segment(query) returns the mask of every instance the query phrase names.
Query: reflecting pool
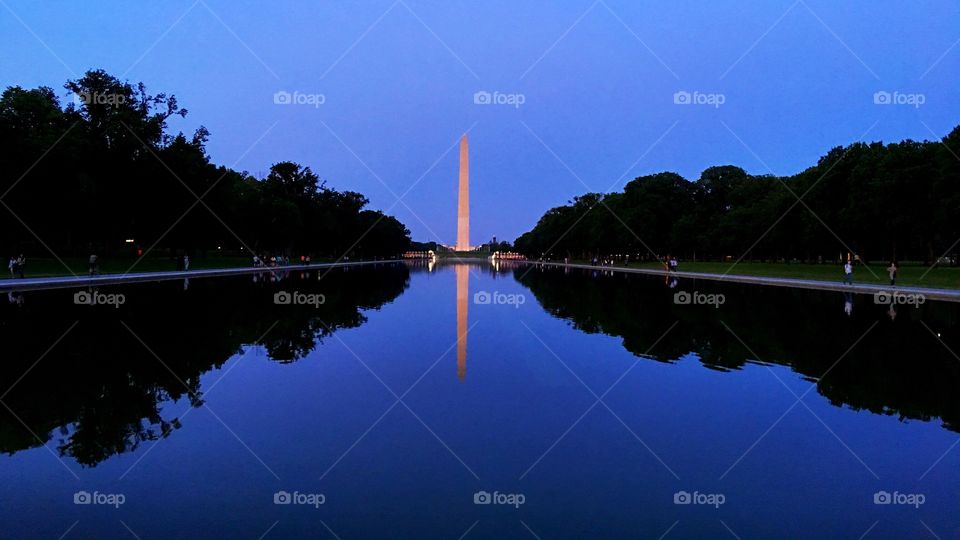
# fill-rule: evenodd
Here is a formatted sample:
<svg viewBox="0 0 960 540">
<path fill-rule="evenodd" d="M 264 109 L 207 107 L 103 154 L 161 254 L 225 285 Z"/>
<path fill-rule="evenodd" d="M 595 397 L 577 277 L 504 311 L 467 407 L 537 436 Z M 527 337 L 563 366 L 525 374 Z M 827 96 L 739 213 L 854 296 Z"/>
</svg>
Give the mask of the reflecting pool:
<svg viewBox="0 0 960 540">
<path fill-rule="evenodd" d="M 0 468 L 4 538 L 887 538 L 960 537 L 960 350 L 960 303 L 889 304 L 868 296 L 521 265 L 477 263 L 385 263 L 381 265 L 108 287 L 11 293 L 0 307 Z"/>
</svg>

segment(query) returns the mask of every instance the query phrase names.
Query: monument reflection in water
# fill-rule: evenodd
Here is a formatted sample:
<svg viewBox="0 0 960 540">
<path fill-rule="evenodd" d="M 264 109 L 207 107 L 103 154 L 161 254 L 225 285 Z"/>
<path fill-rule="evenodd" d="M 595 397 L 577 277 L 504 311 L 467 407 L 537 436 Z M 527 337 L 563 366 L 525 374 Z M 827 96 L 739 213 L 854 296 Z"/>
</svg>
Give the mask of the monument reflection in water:
<svg viewBox="0 0 960 540">
<path fill-rule="evenodd" d="M 470 270 L 468 266 L 464 265 L 457 265 L 455 268 L 456 279 L 457 323 L 457 375 L 462 382 L 466 377 L 467 359 L 468 306 L 469 288 L 469 276 Z"/>
<path fill-rule="evenodd" d="M 567 271 L 528 265 L 444 259 L 263 277 L 191 280 L 188 291 L 175 281 L 105 289 L 129 295 L 121 309 L 74 305 L 72 290 L 26 291 L 24 300 L 0 305 L 0 339 L 5 345 L 0 366 L 0 479 L 4 538 L 62 537 L 117 537 L 129 534 L 124 524 L 142 538 L 313 537 L 320 519 L 340 538 L 452 537 L 507 538 L 529 536 L 521 520 L 541 538 L 615 538 L 638 537 L 713 538 L 728 535 L 725 523 L 741 538 L 859 538 L 919 538 L 933 530 L 942 538 L 955 537 L 960 455 L 955 447 L 960 426 L 960 365 L 950 351 L 960 350 L 960 304 L 937 302 L 895 310 L 855 294 L 848 315 L 843 294 L 622 274 L 599 269 Z M 74 504 L 74 492 L 122 493 L 128 502 L 117 509 Z M 875 492 L 923 493 L 927 500 L 920 508 L 873 504 Z M 528 503 L 520 508 L 474 503 L 478 490 L 523 494 Z M 728 502 L 720 507 L 674 503 L 678 490 L 722 493 Z M 726 295 L 723 306 L 679 305 L 673 298 L 680 290 Z M 321 507 L 274 503 L 280 491 L 325 494 Z M 322 305 L 277 304 L 274 295 L 284 291 L 326 295 Z M 526 294 L 526 303 L 511 306 L 472 298 L 471 293 Z M 465 383 L 469 333 L 473 361 L 470 384 Z M 449 365 L 456 346 L 457 380 Z"/>
</svg>

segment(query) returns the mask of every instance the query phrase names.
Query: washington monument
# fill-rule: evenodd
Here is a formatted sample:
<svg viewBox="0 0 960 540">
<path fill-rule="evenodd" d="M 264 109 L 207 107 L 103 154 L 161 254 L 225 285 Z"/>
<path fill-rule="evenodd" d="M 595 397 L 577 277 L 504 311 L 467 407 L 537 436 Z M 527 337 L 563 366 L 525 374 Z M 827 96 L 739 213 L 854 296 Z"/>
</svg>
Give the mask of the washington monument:
<svg viewBox="0 0 960 540">
<path fill-rule="evenodd" d="M 471 251 L 469 232 L 469 168 L 468 141 L 465 133 L 460 140 L 459 196 L 458 199 L 458 214 L 456 251 Z"/>
</svg>

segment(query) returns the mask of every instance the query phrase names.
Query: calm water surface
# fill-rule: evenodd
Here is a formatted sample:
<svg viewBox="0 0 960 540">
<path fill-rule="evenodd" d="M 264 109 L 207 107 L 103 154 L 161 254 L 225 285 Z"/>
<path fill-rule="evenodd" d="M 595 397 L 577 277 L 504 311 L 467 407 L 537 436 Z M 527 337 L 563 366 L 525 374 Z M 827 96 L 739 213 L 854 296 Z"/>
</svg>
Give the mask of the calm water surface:
<svg viewBox="0 0 960 540">
<path fill-rule="evenodd" d="M 892 538 L 960 538 L 960 363 L 959 305 L 928 302 L 919 307 L 876 305 L 872 297 L 640 276 L 479 264 L 437 266 L 395 264 L 322 273 L 293 271 L 280 279 L 216 278 L 106 288 L 86 292 L 122 300 L 120 307 L 75 305 L 73 289 L 13 294 L 1 308 L 0 459 L 2 538 Z M 690 294 L 690 305 L 674 301 L 678 292 Z"/>
</svg>

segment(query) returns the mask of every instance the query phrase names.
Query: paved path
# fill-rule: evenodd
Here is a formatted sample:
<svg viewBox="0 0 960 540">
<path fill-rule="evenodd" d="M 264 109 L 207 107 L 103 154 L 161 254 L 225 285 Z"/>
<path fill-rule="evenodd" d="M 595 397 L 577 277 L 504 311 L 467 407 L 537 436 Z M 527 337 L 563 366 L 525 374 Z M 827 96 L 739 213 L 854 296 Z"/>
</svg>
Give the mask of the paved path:
<svg viewBox="0 0 960 540">
<path fill-rule="evenodd" d="M 317 263 L 307 265 L 294 265 L 279 267 L 249 267 L 160 272 L 149 272 L 122 274 L 109 274 L 90 277 L 85 275 L 61 277 L 48 277 L 0 280 L 0 292 L 81 287 L 195 278 L 241 275 L 268 272 L 276 272 L 383 264 L 397 262 L 397 260 Z M 679 278 L 711 280 L 762 285 L 869 294 L 895 291 L 899 293 L 923 295 L 926 300 L 936 300 L 960 302 L 960 290 L 928 288 L 909 286 L 898 286 L 894 288 L 879 284 L 860 284 L 846 285 L 841 282 L 755 276 L 677 271 L 672 274 Z M 664 271 L 658 269 L 619 267 L 601 267 L 584 264 L 567 264 L 551 262 L 517 261 L 526 264 L 594 270 L 603 270 L 647 275 L 664 276 Z"/>
<path fill-rule="evenodd" d="M 671 273 L 679 278 L 692 279 L 701 279 L 784 287 L 846 292 L 861 294 L 875 294 L 879 292 L 911 294 L 923 295 L 925 300 L 936 300 L 960 302 L 960 290 L 902 286 L 891 287 L 881 284 L 862 284 L 845 285 L 839 280 L 835 282 L 814 280 L 742 275 L 689 272 L 679 271 Z M 594 270 L 608 270 L 629 273 L 664 276 L 666 271 L 660 269 L 596 266 L 584 264 L 568 264 L 551 262 L 521 261 L 527 264 Z"/>
<path fill-rule="evenodd" d="M 374 261 L 341 262 L 335 263 L 315 263 L 308 265 L 292 265 L 276 267 L 247 267 L 212 269 L 203 269 L 184 271 L 148 272 L 91 276 L 84 275 L 60 277 L 44 277 L 20 279 L 0 279 L 0 292 L 81 287 L 157 281 L 238 275 L 271 272 L 298 271 L 310 269 L 320 269 L 394 263 L 398 260 Z"/>
</svg>

